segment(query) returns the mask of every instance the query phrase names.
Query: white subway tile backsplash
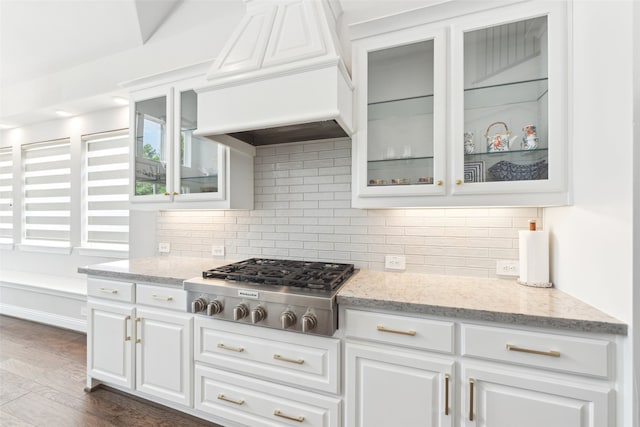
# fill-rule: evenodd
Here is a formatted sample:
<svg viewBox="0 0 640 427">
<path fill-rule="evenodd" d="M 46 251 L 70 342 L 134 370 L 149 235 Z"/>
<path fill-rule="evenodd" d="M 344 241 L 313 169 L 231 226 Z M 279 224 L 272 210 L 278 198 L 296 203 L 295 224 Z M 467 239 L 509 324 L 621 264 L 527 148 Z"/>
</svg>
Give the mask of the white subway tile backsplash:
<svg viewBox="0 0 640 427">
<path fill-rule="evenodd" d="M 518 259 L 518 229 L 528 229 L 528 221 L 533 218 L 542 229 L 542 208 L 458 208 L 365 210 L 351 209 L 351 142 L 347 139 L 301 144 L 285 144 L 257 148 L 254 172 L 255 210 L 205 211 L 160 211 L 157 218 L 156 239 L 172 243 L 172 256 L 210 257 L 211 244 L 224 244 L 227 256 L 231 259 L 262 256 L 311 260 L 322 260 L 354 263 L 357 267 L 383 270 L 385 254 L 405 255 L 408 272 L 486 277 L 495 277 L 496 259 Z"/>
</svg>

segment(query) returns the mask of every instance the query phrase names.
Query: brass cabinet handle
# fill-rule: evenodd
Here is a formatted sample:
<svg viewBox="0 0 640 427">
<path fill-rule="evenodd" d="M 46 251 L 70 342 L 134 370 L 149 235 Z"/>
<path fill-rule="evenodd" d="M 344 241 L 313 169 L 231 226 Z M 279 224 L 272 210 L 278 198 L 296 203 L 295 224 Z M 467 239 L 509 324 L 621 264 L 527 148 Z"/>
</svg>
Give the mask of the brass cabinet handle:
<svg viewBox="0 0 640 427">
<path fill-rule="evenodd" d="M 243 400 L 238 400 L 226 397 L 224 394 L 220 393 L 219 395 L 218 393 L 217 399 L 232 403 L 238 405 L 243 405 L 245 401 Z"/>
<path fill-rule="evenodd" d="M 449 382 L 450 378 L 449 374 L 445 374 L 445 411 L 445 415 L 449 416 Z"/>
<path fill-rule="evenodd" d="M 462 180 L 458 179 L 455 181 L 456 186 L 457 185 L 461 185 L 463 182 Z"/>
<path fill-rule="evenodd" d="M 166 196 L 170 196 L 171 194 L 168 192 L 164 192 L 165 197 Z"/>
<path fill-rule="evenodd" d="M 175 195 L 179 195 L 179 193 L 174 191 L 172 194 Z"/>
<path fill-rule="evenodd" d="M 282 412 L 278 410 L 274 410 L 274 415 L 279 417 L 298 422 L 303 422 L 305 418 L 304 417 L 304 416 L 293 417 L 282 413 Z"/>
<path fill-rule="evenodd" d="M 557 351 L 552 350 L 548 351 L 544 351 L 524 348 L 516 346 L 510 344 L 506 344 L 506 349 L 510 351 L 520 352 L 532 354 L 548 356 L 553 357 L 560 357 L 561 353 Z"/>
<path fill-rule="evenodd" d="M 171 301 L 174 299 L 170 296 L 162 296 L 154 294 L 151 295 L 152 299 L 153 299 L 165 301 Z"/>
<path fill-rule="evenodd" d="M 244 348 L 240 347 L 236 347 L 228 346 L 222 343 L 218 343 L 217 346 L 219 348 L 231 351 L 237 352 L 239 353 L 244 351 Z"/>
<path fill-rule="evenodd" d="M 437 180 L 436 183 L 436 185 L 441 186 L 443 185 L 443 181 L 441 180 Z"/>
<path fill-rule="evenodd" d="M 298 364 L 300 365 L 304 363 L 304 359 L 292 359 L 284 357 L 278 354 L 274 354 L 273 356 L 273 360 L 274 359 L 291 363 Z"/>
<path fill-rule="evenodd" d="M 398 334 L 411 336 L 415 336 L 416 332 L 412 330 L 405 331 L 387 328 L 381 325 L 377 325 L 377 330 L 381 332 L 386 332 Z"/>
<path fill-rule="evenodd" d="M 128 321 L 132 318 L 129 315 L 125 317 L 124 322 L 124 331 L 125 341 L 129 341 L 131 340 L 131 336 L 128 333 Z"/>
<path fill-rule="evenodd" d="M 474 384 L 475 382 L 473 378 L 469 378 L 469 392 L 470 396 L 469 405 L 469 421 L 473 421 L 474 419 L 473 407 L 474 403 Z"/>
<path fill-rule="evenodd" d="M 140 317 L 136 317 L 135 319 L 136 325 L 136 343 L 141 343 L 141 331 L 141 327 L 139 327 L 140 324 L 142 319 Z M 139 330 L 140 332 L 138 332 Z"/>
<path fill-rule="evenodd" d="M 103 288 L 99 288 L 99 291 L 104 293 L 117 294 L 118 292 L 118 290 L 117 289 Z"/>
</svg>

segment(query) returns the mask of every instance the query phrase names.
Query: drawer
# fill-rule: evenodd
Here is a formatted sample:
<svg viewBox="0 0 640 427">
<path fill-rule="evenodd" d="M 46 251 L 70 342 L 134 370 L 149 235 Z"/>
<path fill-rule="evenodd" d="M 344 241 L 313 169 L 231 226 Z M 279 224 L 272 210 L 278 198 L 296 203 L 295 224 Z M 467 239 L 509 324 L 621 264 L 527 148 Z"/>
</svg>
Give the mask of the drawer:
<svg viewBox="0 0 640 427">
<path fill-rule="evenodd" d="M 339 393 L 339 366 L 340 343 L 338 339 L 307 335 L 299 333 L 238 324 L 228 321 L 195 316 L 194 355 L 195 360 L 224 368 L 291 385 L 334 393 Z"/>
<path fill-rule="evenodd" d="M 187 298 L 186 291 L 180 288 L 173 288 L 138 284 L 136 287 L 136 302 L 139 304 L 168 309 L 178 310 L 183 312 L 187 311 Z"/>
<path fill-rule="evenodd" d="M 336 427 L 340 425 L 340 400 L 283 386 L 196 364 L 195 369 L 195 409 L 231 421 L 244 425 L 253 426 L 301 425 L 316 427 Z"/>
<path fill-rule="evenodd" d="M 610 375 L 610 364 L 613 360 L 612 353 L 612 343 L 605 340 L 590 339 L 565 335 L 540 333 L 518 330 L 462 324 L 462 355 L 497 361 L 553 370 L 606 378 Z"/>
<path fill-rule="evenodd" d="M 134 301 L 134 284 L 132 283 L 94 278 L 89 276 L 87 283 L 87 292 L 88 296 L 124 302 L 133 303 Z"/>
<path fill-rule="evenodd" d="M 346 326 L 345 333 L 347 338 L 353 338 L 369 340 L 387 344 L 400 345 L 420 349 L 445 353 L 452 353 L 454 349 L 454 323 L 420 318 L 346 309 L 344 322 Z"/>
</svg>

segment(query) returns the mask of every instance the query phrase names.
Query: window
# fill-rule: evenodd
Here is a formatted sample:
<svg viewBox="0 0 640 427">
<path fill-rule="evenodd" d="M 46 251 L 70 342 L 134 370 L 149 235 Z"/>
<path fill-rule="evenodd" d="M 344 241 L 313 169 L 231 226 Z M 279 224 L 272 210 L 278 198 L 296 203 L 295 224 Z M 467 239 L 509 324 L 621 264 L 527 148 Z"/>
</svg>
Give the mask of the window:
<svg viewBox="0 0 640 427">
<path fill-rule="evenodd" d="M 71 164 L 70 143 L 69 139 L 29 144 L 22 146 L 22 162 L 24 195 L 22 243 L 45 246 L 70 247 L 70 220 Z"/>
<path fill-rule="evenodd" d="M 10 244 L 13 243 L 13 206 L 14 202 L 13 195 L 13 169 L 12 148 L 8 147 L 0 149 L 0 243 Z"/>
<path fill-rule="evenodd" d="M 129 235 L 129 213 L 128 209 L 129 181 L 128 173 L 129 165 L 129 142 L 127 130 L 84 136 L 83 140 L 85 157 L 85 185 L 84 189 L 82 246 L 88 248 L 128 251 Z"/>
</svg>

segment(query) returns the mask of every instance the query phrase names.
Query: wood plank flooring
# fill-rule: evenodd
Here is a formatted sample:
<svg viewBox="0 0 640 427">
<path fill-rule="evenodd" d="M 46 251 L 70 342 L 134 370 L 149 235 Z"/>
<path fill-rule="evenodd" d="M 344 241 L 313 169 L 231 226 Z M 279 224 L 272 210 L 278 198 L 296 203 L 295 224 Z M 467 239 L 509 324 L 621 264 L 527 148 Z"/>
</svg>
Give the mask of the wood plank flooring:
<svg viewBox="0 0 640 427">
<path fill-rule="evenodd" d="M 221 427 L 171 409 L 162 407 L 107 388 L 100 388 L 90 393 L 85 392 L 86 338 L 85 334 L 0 315 L 0 427 L 26 427 L 33 426 L 62 427 L 164 426 L 171 427 L 191 426 L 196 427 Z"/>
</svg>

